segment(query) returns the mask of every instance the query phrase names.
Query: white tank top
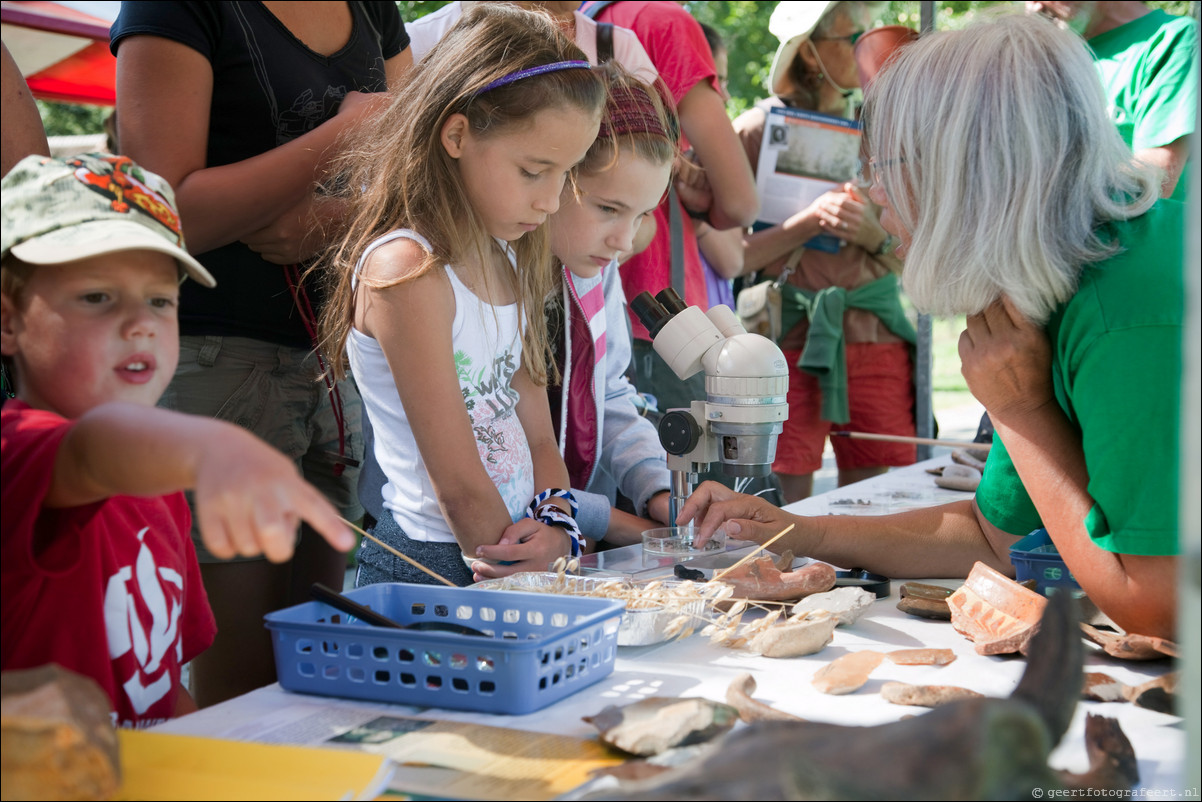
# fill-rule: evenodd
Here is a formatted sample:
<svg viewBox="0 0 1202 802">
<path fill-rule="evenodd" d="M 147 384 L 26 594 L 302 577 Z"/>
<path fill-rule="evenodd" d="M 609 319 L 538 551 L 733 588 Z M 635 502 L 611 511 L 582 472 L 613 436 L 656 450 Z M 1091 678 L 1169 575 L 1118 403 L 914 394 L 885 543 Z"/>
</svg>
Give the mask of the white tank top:
<svg viewBox="0 0 1202 802">
<path fill-rule="evenodd" d="M 466 412 L 471 422 L 480 458 L 515 522 L 522 518 L 534 493 L 532 460 L 525 434 L 515 410 L 520 395 L 512 386 L 512 378 L 521 366 L 522 323 L 519 319 L 517 303 L 497 307 L 483 302 L 458 279 L 452 267 L 444 266 L 454 292 L 455 309 L 452 327 L 455 366 L 464 400 L 463 410 L 447 410 L 448 417 Z M 454 542 L 454 536 L 443 517 L 392 376 L 378 341 L 351 327 L 347 346 L 349 361 L 374 433 L 374 454 L 387 479 L 383 489 L 383 504 L 410 538 L 421 541 Z M 396 230 L 373 241 L 356 265 L 356 277 L 372 250 L 398 238 L 410 238 L 429 251 L 430 245 L 421 235 L 409 230 Z"/>
</svg>

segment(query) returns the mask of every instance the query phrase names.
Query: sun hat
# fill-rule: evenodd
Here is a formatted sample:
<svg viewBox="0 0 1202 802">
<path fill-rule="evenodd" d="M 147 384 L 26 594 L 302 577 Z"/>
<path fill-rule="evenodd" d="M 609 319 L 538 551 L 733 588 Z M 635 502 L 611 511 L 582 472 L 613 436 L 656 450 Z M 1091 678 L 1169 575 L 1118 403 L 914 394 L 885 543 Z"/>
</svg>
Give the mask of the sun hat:
<svg viewBox="0 0 1202 802">
<path fill-rule="evenodd" d="M 821 20 L 837 2 L 805 2 L 798 0 L 786 0 L 778 3 L 769 20 L 769 31 L 781 41 L 773 60 L 768 77 L 768 89 L 774 94 L 780 95 L 788 91 L 787 72 L 802 42 L 809 38 Z"/>
<path fill-rule="evenodd" d="M 178 213 L 170 185 L 161 177 L 136 165 L 129 157 L 92 153 L 58 159 L 41 156 L 24 157 L 3 179 L 0 219 L 2 226 L 2 257 L 10 253 L 29 264 L 58 264 L 111 253 L 133 250 L 152 250 L 175 258 L 189 276 L 207 288 L 217 284 L 211 274 L 186 251 Z"/>
</svg>

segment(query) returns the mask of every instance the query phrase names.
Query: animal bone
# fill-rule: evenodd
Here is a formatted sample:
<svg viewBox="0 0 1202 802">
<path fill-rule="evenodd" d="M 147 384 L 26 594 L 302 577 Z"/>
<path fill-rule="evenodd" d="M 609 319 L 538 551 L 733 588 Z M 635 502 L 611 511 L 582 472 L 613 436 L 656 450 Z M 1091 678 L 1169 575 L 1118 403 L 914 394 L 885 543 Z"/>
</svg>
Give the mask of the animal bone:
<svg viewBox="0 0 1202 802">
<path fill-rule="evenodd" d="M 726 701 L 737 710 L 741 719 L 747 723 L 772 720 L 783 721 L 804 721 L 804 719 L 776 709 L 752 698 L 757 686 L 754 677 L 749 673 L 744 673 L 736 677 L 728 687 L 726 694 Z"/>
</svg>

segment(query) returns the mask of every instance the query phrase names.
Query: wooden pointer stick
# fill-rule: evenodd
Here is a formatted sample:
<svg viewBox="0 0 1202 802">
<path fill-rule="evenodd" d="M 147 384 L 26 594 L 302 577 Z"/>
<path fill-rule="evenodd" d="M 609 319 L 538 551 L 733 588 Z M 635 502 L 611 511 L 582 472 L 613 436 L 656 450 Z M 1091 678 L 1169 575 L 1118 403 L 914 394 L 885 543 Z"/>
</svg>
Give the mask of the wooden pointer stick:
<svg viewBox="0 0 1202 802">
<path fill-rule="evenodd" d="M 830 431 L 830 437 L 845 437 L 849 438 L 913 444 L 920 445 L 940 446 L 952 448 L 960 448 L 985 451 L 990 451 L 991 443 L 980 443 L 895 435 L 842 431 Z"/>
<path fill-rule="evenodd" d="M 459 587 L 452 582 L 408 556 L 377 538 L 349 521 L 340 519 L 356 532 L 369 539 L 388 551 L 420 570 L 448 586 L 453 587 Z"/>
</svg>

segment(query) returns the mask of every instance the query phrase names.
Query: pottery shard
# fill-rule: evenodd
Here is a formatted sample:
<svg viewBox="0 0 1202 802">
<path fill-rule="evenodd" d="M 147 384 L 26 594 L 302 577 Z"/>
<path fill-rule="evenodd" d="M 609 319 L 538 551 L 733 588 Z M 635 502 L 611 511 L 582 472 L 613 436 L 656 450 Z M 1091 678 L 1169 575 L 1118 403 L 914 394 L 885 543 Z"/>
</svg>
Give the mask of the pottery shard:
<svg viewBox="0 0 1202 802">
<path fill-rule="evenodd" d="M 899 591 L 900 599 L 897 605 L 898 609 L 910 615 L 935 620 L 950 620 L 951 614 L 947 604 L 947 599 L 954 591 L 940 586 L 914 582 L 902 583 Z"/>
<path fill-rule="evenodd" d="M 1127 701 L 1125 694 L 1127 686 L 1123 683 L 1102 672 L 1085 672 L 1082 693 L 1082 698 L 1089 701 L 1106 702 L 1122 702 Z"/>
<path fill-rule="evenodd" d="M 1127 699 L 1138 706 L 1159 712 L 1173 714 L 1176 706 L 1176 693 L 1179 676 L 1179 672 L 1172 672 L 1136 686 L 1125 688 L 1125 694 Z"/>
<path fill-rule="evenodd" d="M 788 572 L 781 572 L 772 557 L 765 554 L 729 572 L 721 574 L 718 578 L 735 587 L 733 598 L 773 601 L 795 600 L 817 593 L 829 590 L 834 587 L 837 578 L 834 568 L 826 563 L 814 562 Z"/>
<path fill-rule="evenodd" d="M 0 777 L 2 799 L 107 799 L 117 791 L 120 781 L 117 737 L 111 722 L 109 699 L 94 681 L 54 665 L 34 669 L 2 672 L 2 770 Z"/>
<path fill-rule="evenodd" d="M 1179 656 L 1179 650 L 1175 642 L 1160 638 L 1135 634 L 1118 633 L 1105 630 L 1083 623 L 1080 628 L 1088 638 L 1103 647 L 1107 654 L 1120 659 L 1138 661 L 1160 659 Z"/>
<path fill-rule="evenodd" d="M 983 694 L 964 688 L 955 686 L 929 685 L 918 686 L 899 682 L 889 682 L 884 684 L 881 690 L 882 699 L 895 704 L 928 707 L 935 707 L 964 699 L 981 698 Z"/>
<path fill-rule="evenodd" d="M 918 648 L 914 649 L 900 649 L 889 652 L 886 656 L 894 663 L 900 665 L 947 665 L 956 659 L 955 653 L 950 649 Z"/>
<path fill-rule="evenodd" d="M 981 562 L 977 562 L 963 585 L 948 598 L 952 624 L 956 630 L 974 642 L 976 651 L 983 655 L 991 655 L 1021 652 L 1025 654 L 1029 640 L 1038 629 L 1041 614 L 1047 605 L 1047 598 L 1027 589 Z"/>
<path fill-rule="evenodd" d="M 883 653 L 867 650 L 844 655 L 820 669 L 813 677 L 812 684 L 820 692 L 835 695 L 852 693 L 862 687 L 867 681 L 870 674 L 886 658 Z"/>
<path fill-rule="evenodd" d="M 834 630 L 838 622 L 834 616 L 822 615 L 793 622 L 779 624 L 767 628 L 753 637 L 748 644 L 749 650 L 766 657 L 784 658 L 808 655 L 819 651 L 831 641 Z"/>
</svg>

